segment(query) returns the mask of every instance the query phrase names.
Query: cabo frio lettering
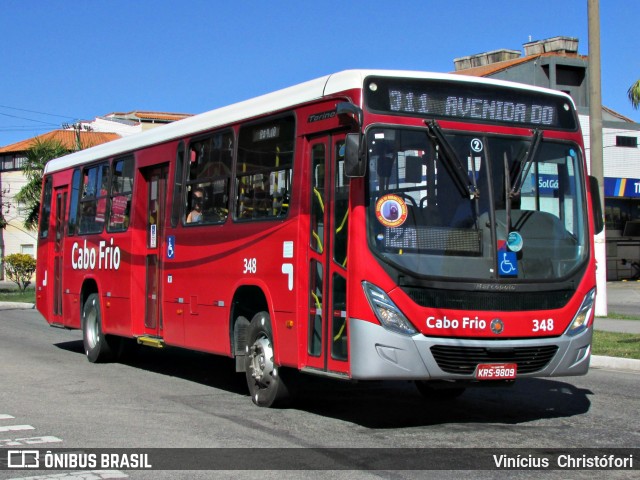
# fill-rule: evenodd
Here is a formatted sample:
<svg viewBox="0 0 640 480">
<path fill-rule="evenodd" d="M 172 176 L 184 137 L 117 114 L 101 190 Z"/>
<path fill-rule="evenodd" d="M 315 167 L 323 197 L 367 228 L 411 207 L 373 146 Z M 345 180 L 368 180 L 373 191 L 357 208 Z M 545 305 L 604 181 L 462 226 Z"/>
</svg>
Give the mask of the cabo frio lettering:
<svg viewBox="0 0 640 480">
<path fill-rule="evenodd" d="M 108 245 L 104 240 L 100 241 L 97 250 L 95 246 L 88 246 L 86 239 L 81 246 L 78 242 L 74 242 L 71 253 L 71 261 L 73 270 L 90 270 L 97 269 L 118 270 L 120 266 L 121 254 L 119 247 L 114 244 L 113 238 L 111 238 Z"/>
<path fill-rule="evenodd" d="M 487 324 L 486 320 L 481 319 L 478 317 L 471 318 L 466 316 L 461 319 L 450 319 L 446 315 L 442 318 L 431 316 L 427 318 L 426 323 L 427 328 L 435 328 L 439 329 L 444 328 L 451 328 L 455 329 L 460 327 L 464 329 L 483 330 L 486 328 Z"/>
</svg>

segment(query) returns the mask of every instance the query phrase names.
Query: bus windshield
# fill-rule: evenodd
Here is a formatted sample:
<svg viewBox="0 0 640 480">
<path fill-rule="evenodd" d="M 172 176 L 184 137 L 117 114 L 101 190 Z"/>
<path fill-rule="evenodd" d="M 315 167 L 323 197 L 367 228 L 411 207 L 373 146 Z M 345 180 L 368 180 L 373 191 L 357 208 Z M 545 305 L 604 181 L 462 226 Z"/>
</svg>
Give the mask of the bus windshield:
<svg viewBox="0 0 640 480">
<path fill-rule="evenodd" d="M 584 182 L 579 149 L 575 144 L 548 139 L 537 129 L 528 137 L 442 131 L 434 121 L 427 129 L 389 128 L 370 128 L 367 133 L 368 161 L 368 231 L 371 248 L 385 262 L 414 277 L 486 281 L 551 281 L 569 276 L 584 264 L 588 256 L 588 242 Z"/>
</svg>

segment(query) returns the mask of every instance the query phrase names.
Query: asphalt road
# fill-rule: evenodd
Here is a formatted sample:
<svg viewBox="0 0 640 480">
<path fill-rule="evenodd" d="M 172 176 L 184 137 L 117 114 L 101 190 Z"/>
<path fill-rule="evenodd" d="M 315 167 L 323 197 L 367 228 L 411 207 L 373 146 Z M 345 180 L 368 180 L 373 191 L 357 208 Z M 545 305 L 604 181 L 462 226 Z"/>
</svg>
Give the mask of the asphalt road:
<svg viewBox="0 0 640 480">
<path fill-rule="evenodd" d="M 236 447 L 267 448 L 323 447 L 346 448 L 493 448 L 498 452 L 510 447 L 545 448 L 640 448 L 640 403 L 637 391 L 640 380 L 638 372 L 592 369 L 586 377 L 521 380 L 511 387 L 469 390 L 456 401 L 437 403 L 425 401 L 410 382 L 357 384 L 309 379 L 300 386 L 300 397 L 292 408 L 279 410 L 256 408 L 248 397 L 243 376 L 235 373 L 232 360 L 175 349 L 161 351 L 145 348 L 129 363 L 89 364 L 83 353 L 80 332 L 50 328 L 36 310 L 3 310 L 0 315 L 0 448 L 205 448 Z M 348 471 L 285 472 L 269 471 L 194 472 L 138 471 L 122 469 L 111 472 L 111 478 L 290 478 L 426 478 L 416 472 L 390 469 L 376 472 Z M 474 472 L 471 478 L 538 478 L 541 472 L 482 472 Z M 0 471 L 0 478 L 54 478 L 62 472 Z M 544 478 L 594 478 L 593 471 L 546 472 Z M 606 472 L 607 478 L 637 478 L 638 470 Z M 461 478 L 460 472 L 438 472 L 430 478 Z M 292 455 L 291 465 L 304 469 L 304 462 Z M 341 455 L 329 455 L 326 462 L 340 464 Z M 81 477 L 69 473 L 68 478 L 104 478 L 95 473 Z"/>
</svg>

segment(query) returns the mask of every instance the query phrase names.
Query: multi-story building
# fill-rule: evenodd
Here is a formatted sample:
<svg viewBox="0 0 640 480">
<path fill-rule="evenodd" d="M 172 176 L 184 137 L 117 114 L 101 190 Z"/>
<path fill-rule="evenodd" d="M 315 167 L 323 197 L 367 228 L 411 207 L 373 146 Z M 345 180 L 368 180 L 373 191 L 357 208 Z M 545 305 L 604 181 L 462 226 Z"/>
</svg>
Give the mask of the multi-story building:
<svg viewBox="0 0 640 480">
<path fill-rule="evenodd" d="M 640 262 L 640 151 L 638 147 L 640 135 L 640 125 L 603 106 L 603 151 L 607 256 L 607 280 L 617 280 L 631 277 L 635 273 L 630 262 Z M 588 80 L 588 57 L 578 54 L 578 39 L 567 37 L 555 37 L 546 40 L 529 42 L 523 45 L 524 55 L 519 51 L 503 49 L 454 59 L 455 73 L 460 74 L 507 80 L 560 90 L 570 94 L 577 106 L 583 131 L 588 163 L 590 139 Z"/>
</svg>

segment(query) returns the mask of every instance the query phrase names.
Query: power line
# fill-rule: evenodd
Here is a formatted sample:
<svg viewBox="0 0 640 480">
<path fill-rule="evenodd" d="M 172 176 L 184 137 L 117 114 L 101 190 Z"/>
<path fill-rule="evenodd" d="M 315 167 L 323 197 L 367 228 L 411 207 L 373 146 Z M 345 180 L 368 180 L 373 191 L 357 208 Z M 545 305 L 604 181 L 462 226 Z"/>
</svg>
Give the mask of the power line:
<svg viewBox="0 0 640 480">
<path fill-rule="evenodd" d="M 61 115 L 42 112 L 25 109 L 14 107 L 4 105 L 0 105 L 0 108 L 4 108 L 14 110 L 43 115 L 58 117 L 63 118 L 74 118 L 71 116 L 67 116 Z M 21 117 L 17 117 L 15 118 L 19 118 Z"/>
<path fill-rule="evenodd" d="M 43 124 L 50 125 L 57 125 L 56 123 L 48 122 L 40 120 L 32 119 L 30 118 L 13 115 L 0 112 L 0 115 L 17 119 L 30 121 Z M 66 118 L 68 117 L 63 117 Z"/>
</svg>

